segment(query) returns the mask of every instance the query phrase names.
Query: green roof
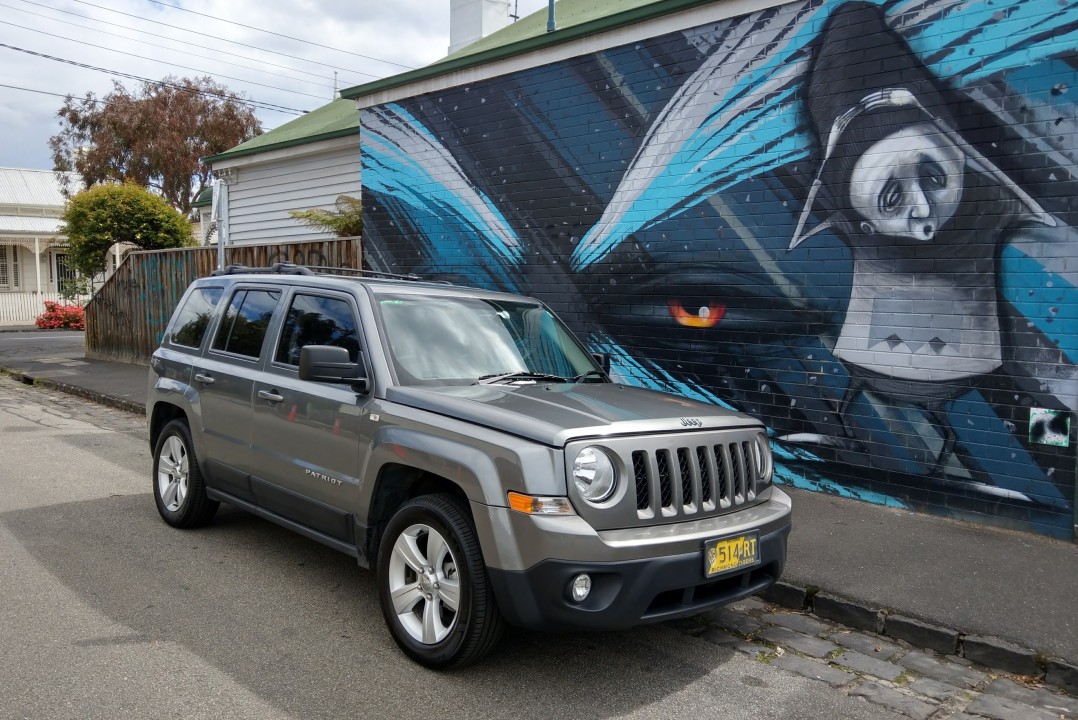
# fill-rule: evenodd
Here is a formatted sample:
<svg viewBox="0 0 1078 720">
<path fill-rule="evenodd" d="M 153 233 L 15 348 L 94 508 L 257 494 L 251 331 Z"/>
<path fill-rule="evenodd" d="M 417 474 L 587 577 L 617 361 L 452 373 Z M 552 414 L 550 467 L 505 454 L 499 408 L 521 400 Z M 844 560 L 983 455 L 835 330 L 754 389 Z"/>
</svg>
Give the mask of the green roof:
<svg viewBox="0 0 1078 720">
<path fill-rule="evenodd" d="M 333 138 L 344 137 L 357 134 L 359 126 L 359 114 L 353 101 L 344 99 L 337 99 L 304 115 L 249 140 L 223 153 L 204 158 L 205 162 L 212 164 L 221 160 L 252 155 L 278 149 L 287 148 Z"/>
<path fill-rule="evenodd" d="M 342 97 L 351 99 L 443 75 L 459 70 L 494 62 L 620 27 L 630 25 L 697 6 L 712 3 L 716 0 L 590 0 L 559 0 L 555 6 L 556 31 L 547 32 L 548 9 L 542 9 L 428 66 L 340 91 Z"/>
<path fill-rule="evenodd" d="M 716 1 L 712 0 L 559 0 L 556 4 L 556 31 L 547 33 L 548 10 L 544 8 L 426 67 L 343 90 L 340 98 L 222 153 L 204 158 L 209 163 L 353 135 L 358 132 L 360 116 L 352 99 L 368 94 L 447 74 L 465 68 L 478 66 L 618 28 Z"/>
<path fill-rule="evenodd" d="M 207 187 L 200 192 L 192 203 L 192 207 L 204 207 L 212 205 L 213 186 Z"/>
<path fill-rule="evenodd" d="M 439 63 L 476 54 L 483 51 L 510 45 L 527 39 L 547 36 L 548 8 L 543 8 L 495 32 L 490 34 L 436 62 Z M 555 17 L 557 29 L 552 35 L 556 35 L 558 31 L 597 20 L 645 5 L 654 4 L 657 0 L 593 0 L 587 1 L 561 0 L 555 4 Z"/>
</svg>

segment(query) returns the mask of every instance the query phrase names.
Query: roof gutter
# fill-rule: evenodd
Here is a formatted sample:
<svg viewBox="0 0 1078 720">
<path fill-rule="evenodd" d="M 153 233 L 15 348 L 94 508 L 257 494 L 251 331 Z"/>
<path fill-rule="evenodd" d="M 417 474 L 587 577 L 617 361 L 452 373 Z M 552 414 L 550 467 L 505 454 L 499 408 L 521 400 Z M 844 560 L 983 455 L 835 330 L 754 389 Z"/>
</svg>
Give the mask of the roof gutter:
<svg viewBox="0 0 1078 720">
<path fill-rule="evenodd" d="M 298 146 L 311 144 L 320 141 L 344 137 L 349 137 L 359 133 L 358 118 L 356 126 L 315 135 L 301 137 L 279 142 L 260 145 L 250 148 L 243 148 L 231 150 L 202 158 L 201 161 L 206 164 L 212 164 L 224 160 L 229 160 Z"/>
</svg>

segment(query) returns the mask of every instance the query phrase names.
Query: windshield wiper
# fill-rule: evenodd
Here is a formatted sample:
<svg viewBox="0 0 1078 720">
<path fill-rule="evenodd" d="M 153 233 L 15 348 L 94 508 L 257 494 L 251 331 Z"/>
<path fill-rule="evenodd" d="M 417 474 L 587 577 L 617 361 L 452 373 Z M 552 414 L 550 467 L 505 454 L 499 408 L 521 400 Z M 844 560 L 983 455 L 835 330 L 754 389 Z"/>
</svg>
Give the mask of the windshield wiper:
<svg viewBox="0 0 1078 720">
<path fill-rule="evenodd" d="M 552 374 L 527 371 L 512 371 L 481 376 L 475 384 L 493 384 L 504 381 L 511 380 L 546 380 L 558 382 L 569 382 L 568 378 Z"/>
<path fill-rule="evenodd" d="M 596 370 L 589 370 L 571 379 L 574 384 L 582 382 L 591 377 L 596 377 L 605 381 L 606 376 L 603 372 Z"/>
</svg>

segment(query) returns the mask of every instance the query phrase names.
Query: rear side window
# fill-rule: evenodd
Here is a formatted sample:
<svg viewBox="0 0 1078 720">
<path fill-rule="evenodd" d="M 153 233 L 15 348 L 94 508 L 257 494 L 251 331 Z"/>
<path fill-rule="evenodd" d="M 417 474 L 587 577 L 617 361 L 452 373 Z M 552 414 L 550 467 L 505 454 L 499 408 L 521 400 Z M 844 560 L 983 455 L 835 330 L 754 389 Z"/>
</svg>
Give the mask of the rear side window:
<svg viewBox="0 0 1078 720">
<path fill-rule="evenodd" d="M 213 349 L 253 358 L 259 357 L 262 345 L 275 308 L 280 296 L 280 292 L 264 290 L 239 290 L 234 294 L 217 331 L 213 344 Z"/>
<path fill-rule="evenodd" d="M 223 291 L 221 287 L 204 287 L 193 291 L 184 302 L 177 314 L 171 339 L 171 343 L 194 348 L 201 347 L 206 330 L 213 316 L 214 311 Z"/>
<path fill-rule="evenodd" d="M 357 322 L 351 306 L 346 300 L 300 294 L 296 294 L 285 320 L 275 357 L 276 362 L 295 366 L 299 364 L 300 349 L 308 345 L 328 345 L 346 348 L 352 362 L 357 362 L 359 347 Z"/>
</svg>

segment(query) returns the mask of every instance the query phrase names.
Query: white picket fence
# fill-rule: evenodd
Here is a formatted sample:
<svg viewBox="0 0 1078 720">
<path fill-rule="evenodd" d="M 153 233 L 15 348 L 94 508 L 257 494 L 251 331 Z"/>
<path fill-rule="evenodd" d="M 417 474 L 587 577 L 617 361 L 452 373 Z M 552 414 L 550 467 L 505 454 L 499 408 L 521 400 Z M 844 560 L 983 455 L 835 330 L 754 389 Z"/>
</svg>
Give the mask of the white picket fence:
<svg viewBox="0 0 1078 720">
<path fill-rule="evenodd" d="M 45 311 L 44 301 L 53 301 L 62 304 L 84 304 L 89 298 L 79 298 L 74 301 L 65 300 L 57 293 L 7 292 L 9 293 L 0 293 L 0 325 L 14 325 L 33 324 L 34 320 Z"/>
</svg>

